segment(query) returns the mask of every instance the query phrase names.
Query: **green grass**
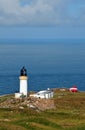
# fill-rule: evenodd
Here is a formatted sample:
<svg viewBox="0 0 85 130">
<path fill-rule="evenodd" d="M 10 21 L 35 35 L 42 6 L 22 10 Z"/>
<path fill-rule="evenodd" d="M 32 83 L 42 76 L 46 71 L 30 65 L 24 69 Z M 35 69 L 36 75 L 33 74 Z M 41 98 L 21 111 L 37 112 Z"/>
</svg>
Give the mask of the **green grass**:
<svg viewBox="0 0 85 130">
<path fill-rule="evenodd" d="M 56 92 L 54 99 L 56 107 L 56 109 L 54 110 L 48 110 L 41 112 L 37 112 L 34 110 L 26 108 L 22 110 L 18 109 L 0 109 L 0 130 L 85 130 L 85 93 L 83 92 L 74 94 L 67 92 L 63 92 L 63 95 L 62 92 Z M 5 99 L 3 97 L 3 101 L 6 100 L 6 96 Z M 2 98 L 1 101 L 2 103 Z"/>
</svg>

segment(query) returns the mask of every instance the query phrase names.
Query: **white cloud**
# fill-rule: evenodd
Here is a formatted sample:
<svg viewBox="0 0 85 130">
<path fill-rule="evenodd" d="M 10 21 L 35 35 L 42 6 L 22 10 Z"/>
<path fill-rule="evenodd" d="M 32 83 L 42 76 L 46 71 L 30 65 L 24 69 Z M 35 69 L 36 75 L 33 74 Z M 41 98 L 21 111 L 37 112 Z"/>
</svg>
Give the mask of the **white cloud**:
<svg viewBox="0 0 85 130">
<path fill-rule="evenodd" d="M 85 13 L 81 14 L 83 20 L 77 19 L 76 21 L 75 17 L 70 17 L 70 15 L 68 11 L 68 7 L 71 3 L 73 0 L 31 0 L 30 4 L 25 4 L 21 4 L 21 0 L 0 0 L 0 25 L 21 25 L 19 24 L 24 25 L 49 25 L 66 24 L 72 24 L 70 23 L 77 24 L 75 23 L 79 21 L 81 23 L 84 19 L 84 14 Z M 76 2 L 75 7 L 77 3 L 77 1 L 76 0 L 75 4 Z M 72 3 L 73 5 L 74 3 L 74 2 Z M 28 1 L 28 3 L 29 3 L 29 0 Z M 22 1 L 24 2 L 24 0 Z"/>
</svg>

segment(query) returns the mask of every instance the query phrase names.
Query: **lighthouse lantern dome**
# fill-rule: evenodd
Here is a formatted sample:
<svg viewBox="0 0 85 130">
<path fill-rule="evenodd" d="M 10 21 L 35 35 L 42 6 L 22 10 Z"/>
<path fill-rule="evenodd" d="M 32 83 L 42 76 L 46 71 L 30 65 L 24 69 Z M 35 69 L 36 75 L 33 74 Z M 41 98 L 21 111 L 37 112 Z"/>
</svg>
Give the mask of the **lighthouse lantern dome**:
<svg viewBox="0 0 85 130">
<path fill-rule="evenodd" d="M 27 71 L 24 66 L 23 67 L 20 72 L 20 76 L 27 76 Z"/>
</svg>

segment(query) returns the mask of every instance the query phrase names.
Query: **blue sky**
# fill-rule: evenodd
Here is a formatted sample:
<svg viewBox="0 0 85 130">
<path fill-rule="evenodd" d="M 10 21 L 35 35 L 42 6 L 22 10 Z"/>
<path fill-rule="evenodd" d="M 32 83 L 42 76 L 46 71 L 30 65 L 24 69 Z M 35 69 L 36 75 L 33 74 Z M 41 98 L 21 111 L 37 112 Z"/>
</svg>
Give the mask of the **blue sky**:
<svg viewBox="0 0 85 130">
<path fill-rule="evenodd" d="M 44 39 L 71 38 L 85 38 L 85 0 L 0 0 L 0 39 L 18 38 L 31 39 L 36 39 L 41 38 L 39 39 Z"/>
</svg>

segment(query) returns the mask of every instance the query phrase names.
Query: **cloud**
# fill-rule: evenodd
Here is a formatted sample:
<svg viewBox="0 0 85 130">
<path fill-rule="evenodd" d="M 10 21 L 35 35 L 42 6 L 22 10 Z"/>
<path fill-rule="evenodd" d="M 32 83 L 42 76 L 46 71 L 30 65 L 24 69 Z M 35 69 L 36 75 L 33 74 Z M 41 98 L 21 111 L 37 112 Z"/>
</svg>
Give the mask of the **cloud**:
<svg viewBox="0 0 85 130">
<path fill-rule="evenodd" d="M 85 22 L 85 2 L 82 0 L 82 3 L 81 0 L 0 0 L 0 25 L 33 25 L 31 26 L 38 25 L 38 26 L 45 25 L 61 25 L 68 24 L 66 25 L 74 24 L 72 25 L 80 24 L 84 24 Z M 76 16 L 77 14 L 77 18 Z"/>
</svg>

